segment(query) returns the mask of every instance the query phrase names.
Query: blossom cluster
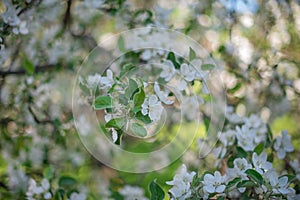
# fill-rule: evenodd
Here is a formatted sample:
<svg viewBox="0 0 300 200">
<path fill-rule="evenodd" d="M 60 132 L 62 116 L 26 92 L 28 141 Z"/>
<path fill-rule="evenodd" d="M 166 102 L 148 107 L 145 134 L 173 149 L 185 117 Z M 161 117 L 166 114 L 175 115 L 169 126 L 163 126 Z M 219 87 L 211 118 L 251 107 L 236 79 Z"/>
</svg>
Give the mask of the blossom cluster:
<svg viewBox="0 0 300 200">
<path fill-rule="evenodd" d="M 171 199 L 187 199 L 196 197 L 200 199 L 223 198 L 228 198 L 232 199 L 241 198 L 252 196 L 259 199 L 275 199 L 279 198 L 298 199 L 300 196 L 293 187 L 293 181 L 299 180 L 299 176 L 294 176 L 283 172 L 278 173 L 270 160 L 271 155 L 276 152 L 278 160 L 286 157 L 286 154 L 292 152 L 294 148 L 291 142 L 291 137 L 286 130 L 282 131 L 281 135 L 273 139 L 273 134 L 257 115 L 252 115 L 249 117 L 240 118 L 236 124 L 231 124 L 228 129 L 220 133 L 219 142 L 213 152 L 217 159 L 217 165 L 220 169 L 213 172 L 204 172 L 203 175 L 199 175 L 194 172 L 188 173 L 184 165 L 180 174 L 175 175 L 174 180 L 166 183 L 174 186 L 168 191 L 171 195 Z M 289 162 L 296 174 L 299 173 L 299 163 L 296 159 L 295 161 Z M 271 149 L 271 153 L 267 149 Z"/>
</svg>

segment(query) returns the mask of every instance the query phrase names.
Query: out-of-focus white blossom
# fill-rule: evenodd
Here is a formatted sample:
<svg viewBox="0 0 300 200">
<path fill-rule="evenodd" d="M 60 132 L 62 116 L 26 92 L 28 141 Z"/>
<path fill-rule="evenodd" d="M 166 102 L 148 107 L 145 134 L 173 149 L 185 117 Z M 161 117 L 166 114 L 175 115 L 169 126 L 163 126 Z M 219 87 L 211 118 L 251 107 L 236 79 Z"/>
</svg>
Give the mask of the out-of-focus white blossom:
<svg viewBox="0 0 300 200">
<path fill-rule="evenodd" d="M 197 119 L 200 117 L 200 111 L 199 104 L 202 103 L 202 99 L 199 101 L 197 97 L 198 96 L 187 96 L 189 97 L 184 97 L 181 104 L 183 114 L 187 117 L 188 120 L 192 120 Z"/>
<path fill-rule="evenodd" d="M 82 193 L 72 192 L 74 193 L 71 193 L 69 200 L 86 200 L 87 196 L 86 198 L 86 194 Z"/>
<path fill-rule="evenodd" d="M 294 170 L 296 174 L 296 178 L 300 181 L 300 165 L 298 160 L 293 160 L 295 161 L 291 161 L 290 164 Z"/>
<path fill-rule="evenodd" d="M 28 200 L 33 200 L 37 198 L 41 198 L 42 195 L 44 199 L 51 199 L 52 197 L 51 193 L 49 192 L 50 186 L 50 184 L 48 180 L 43 178 L 39 187 L 34 179 L 30 179 L 29 181 L 29 185 L 28 190 L 26 193 L 26 196 Z"/>
<path fill-rule="evenodd" d="M 168 92 L 161 91 L 159 86 L 157 82 L 155 82 L 154 85 L 154 90 L 156 94 L 162 102 L 168 105 L 172 104 L 174 101 L 168 99 Z"/>
<path fill-rule="evenodd" d="M 176 72 L 175 68 L 173 64 L 170 60 L 166 60 L 162 65 L 162 70 L 164 70 L 160 73 L 160 77 L 164 78 L 166 82 L 170 81 L 175 74 Z"/>
<path fill-rule="evenodd" d="M 294 148 L 291 142 L 291 137 L 288 133 L 287 131 L 282 131 L 282 136 L 277 137 L 274 144 L 274 148 L 277 152 L 277 155 L 279 159 L 281 159 L 285 158 L 286 154 L 286 152 L 291 152 L 295 149 Z"/>
<path fill-rule="evenodd" d="M 144 190 L 142 188 L 134 186 L 126 185 L 121 189 L 120 188 L 119 192 L 124 198 L 124 200 L 132 200 L 136 199 L 141 200 L 148 200 L 144 195 Z"/>
</svg>

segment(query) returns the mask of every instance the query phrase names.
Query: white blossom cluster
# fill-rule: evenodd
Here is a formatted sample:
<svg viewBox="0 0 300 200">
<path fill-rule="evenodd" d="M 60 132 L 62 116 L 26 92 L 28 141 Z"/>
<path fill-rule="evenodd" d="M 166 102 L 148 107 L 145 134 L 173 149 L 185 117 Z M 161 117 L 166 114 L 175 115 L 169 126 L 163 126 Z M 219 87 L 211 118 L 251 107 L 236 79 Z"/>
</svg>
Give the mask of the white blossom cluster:
<svg viewBox="0 0 300 200">
<path fill-rule="evenodd" d="M 16 5 L 13 5 L 11 0 L 3 0 L 3 2 L 6 8 L 6 13 L 5 11 L 2 15 L 3 22 L 12 27 L 13 27 L 12 32 L 15 34 L 28 34 L 27 24 L 26 21 L 21 21 L 17 14 L 18 12 L 18 11 L 15 6 Z"/>
<path fill-rule="evenodd" d="M 149 199 L 144 196 L 144 190 L 141 188 L 136 186 L 126 185 L 124 187 L 119 190 L 119 192 L 124 198 L 124 200 L 131 200 L 135 199 L 142 200 L 147 200 Z"/>
<path fill-rule="evenodd" d="M 38 198 L 38 199 L 42 198 L 45 199 L 51 199 L 52 197 L 52 195 L 50 191 L 50 184 L 48 180 L 44 178 L 38 186 L 37 182 L 33 179 L 30 179 L 29 182 L 29 187 L 27 192 L 26 193 L 26 198 L 29 200 L 33 200 Z"/>
</svg>

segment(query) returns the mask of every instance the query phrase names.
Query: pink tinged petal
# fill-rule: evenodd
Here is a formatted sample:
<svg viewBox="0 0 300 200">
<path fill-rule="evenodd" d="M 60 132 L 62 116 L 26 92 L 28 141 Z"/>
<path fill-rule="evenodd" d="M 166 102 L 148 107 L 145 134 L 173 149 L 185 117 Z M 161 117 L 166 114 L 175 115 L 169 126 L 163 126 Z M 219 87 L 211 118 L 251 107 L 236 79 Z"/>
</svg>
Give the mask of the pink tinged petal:
<svg viewBox="0 0 300 200">
<path fill-rule="evenodd" d="M 225 190 L 226 186 L 225 185 L 221 185 L 217 187 L 216 190 L 217 193 L 221 193 Z"/>
</svg>

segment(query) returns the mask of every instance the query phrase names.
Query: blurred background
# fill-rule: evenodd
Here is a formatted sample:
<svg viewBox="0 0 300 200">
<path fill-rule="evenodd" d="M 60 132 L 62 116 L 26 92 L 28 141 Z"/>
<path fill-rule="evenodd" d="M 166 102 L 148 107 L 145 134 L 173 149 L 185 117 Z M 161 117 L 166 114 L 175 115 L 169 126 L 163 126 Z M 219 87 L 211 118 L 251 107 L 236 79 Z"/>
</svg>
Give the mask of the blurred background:
<svg viewBox="0 0 300 200">
<path fill-rule="evenodd" d="M 0 199 L 23 199 L 28 189 L 30 177 L 36 180 L 49 179 L 53 188 L 69 193 L 76 192 L 85 193 L 88 199 L 122 199 L 118 191 L 126 185 L 135 185 L 143 188 L 147 197 L 148 183 L 155 179 L 162 185 L 173 177 L 176 170 L 184 162 L 191 169 L 202 172 L 206 169 L 213 169 L 216 158 L 199 159 L 197 142 L 178 160 L 168 167 L 159 171 L 145 174 L 134 174 L 116 171 L 101 164 L 88 153 L 80 141 L 73 123 L 72 110 L 72 91 L 75 76 L 81 64 L 89 53 L 97 44 L 115 34 L 133 28 L 151 26 L 176 30 L 194 39 L 206 49 L 223 70 L 221 76 L 225 84 L 227 103 L 239 116 L 244 117 L 254 113 L 261 117 L 264 122 L 269 124 L 274 134 L 279 134 L 281 130 L 288 130 L 292 137 L 294 146 L 299 152 L 300 138 L 300 97 L 300 0 L 197 0 L 149 0 L 145 1 L 131 0 L 68 0 L 64 1 L 52 0 L 1 0 L 0 5 L 0 149 Z M 282 168 L 286 165 L 283 160 L 275 163 L 275 168 Z M 203 123 L 199 129 L 203 134 L 206 130 Z M 300 155 L 297 151 L 293 154 L 294 158 L 300 159 Z"/>
</svg>

